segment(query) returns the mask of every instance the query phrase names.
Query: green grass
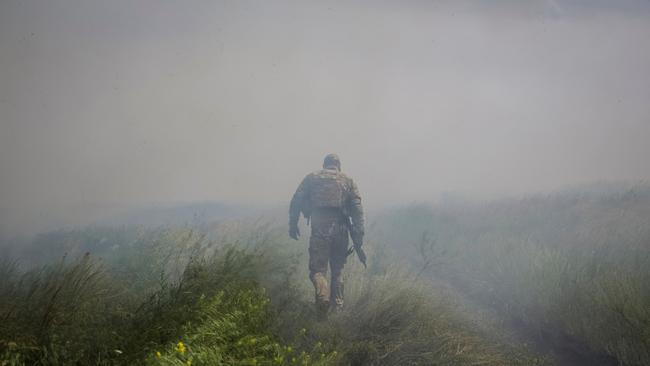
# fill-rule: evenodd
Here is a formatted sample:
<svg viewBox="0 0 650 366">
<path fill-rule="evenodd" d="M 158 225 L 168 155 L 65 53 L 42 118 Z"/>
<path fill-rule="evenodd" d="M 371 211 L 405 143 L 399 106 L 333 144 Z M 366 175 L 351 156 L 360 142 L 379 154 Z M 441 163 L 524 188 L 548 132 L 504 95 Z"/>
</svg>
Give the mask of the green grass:
<svg viewBox="0 0 650 366">
<path fill-rule="evenodd" d="M 453 301 L 416 279 L 416 274 L 376 260 L 367 271 L 352 262 L 346 272 L 347 309 L 324 322 L 317 321 L 312 306 L 313 291 L 306 275 L 306 249 L 303 243 L 288 242 L 284 227 L 259 224 L 252 226 L 243 224 L 222 235 L 201 234 L 189 229 L 143 231 L 126 243 L 111 243 L 109 248 L 97 247 L 99 257 L 89 254 L 24 271 L 10 261 L 0 265 L 3 280 L 0 290 L 0 365 L 158 365 L 422 365 L 533 365 L 546 363 L 525 350 L 501 343 L 497 334 L 487 335 L 465 318 Z M 72 232 L 71 237 L 95 238 L 91 228 L 82 233 Z M 207 241 L 206 236 L 216 238 L 217 242 Z"/>
<path fill-rule="evenodd" d="M 650 365 L 650 225 L 650 188 L 632 191 L 597 193 L 571 193 L 479 204 L 467 203 L 437 207 L 422 205 L 394 209 L 374 218 L 368 230 L 366 247 L 370 260 L 366 270 L 352 256 L 345 270 L 346 309 L 325 322 L 317 322 L 312 304 L 313 290 L 307 276 L 306 237 L 298 242 L 288 240 L 285 225 L 260 220 L 224 222 L 205 232 L 186 228 L 137 229 L 133 228 L 93 228 L 40 235 L 33 243 L 24 243 L 4 251 L 30 260 L 20 263 L 5 259 L 0 262 L 0 365 L 214 365 L 545 365 L 553 362 L 514 340 L 507 325 L 513 319 L 547 343 L 565 347 L 568 339 L 578 352 L 614 356 L 622 366 Z"/>
<path fill-rule="evenodd" d="M 578 352 L 613 356 L 623 365 L 650 365 L 650 227 L 650 187 L 639 187 L 634 189 L 602 193 L 566 192 L 554 195 L 480 204 L 462 204 L 443 207 L 414 206 L 397 209 L 378 218 L 376 225 L 380 230 L 374 233 L 376 239 L 395 244 L 389 254 L 416 268 L 424 266 L 423 256 L 418 254 L 423 245 L 423 233 L 427 233 L 424 239 L 436 245 L 425 245 L 436 263 L 425 271 L 425 276 L 444 279 L 476 301 L 498 310 L 504 320 L 513 319 L 538 332 L 541 340 L 565 348 L 569 338 Z"/>
</svg>

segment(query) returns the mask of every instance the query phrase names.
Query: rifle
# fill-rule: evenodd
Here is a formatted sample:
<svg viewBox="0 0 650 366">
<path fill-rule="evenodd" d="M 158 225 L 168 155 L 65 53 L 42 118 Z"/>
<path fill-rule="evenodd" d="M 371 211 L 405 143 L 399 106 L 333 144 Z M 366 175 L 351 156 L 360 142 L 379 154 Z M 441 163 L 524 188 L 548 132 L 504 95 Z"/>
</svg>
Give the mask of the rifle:
<svg viewBox="0 0 650 366">
<path fill-rule="evenodd" d="M 345 221 L 350 233 L 353 242 L 353 246 L 349 248 L 347 252 L 347 256 L 350 256 L 354 252 L 356 252 L 357 256 L 362 264 L 364 265 L 364 268 L 367 268 L 366 261 L 367 258 L 365 253 L 361 246 L 362 244 L 362 239 L 354 229 L 349 217 L 346 217 Z"/>
</svg>

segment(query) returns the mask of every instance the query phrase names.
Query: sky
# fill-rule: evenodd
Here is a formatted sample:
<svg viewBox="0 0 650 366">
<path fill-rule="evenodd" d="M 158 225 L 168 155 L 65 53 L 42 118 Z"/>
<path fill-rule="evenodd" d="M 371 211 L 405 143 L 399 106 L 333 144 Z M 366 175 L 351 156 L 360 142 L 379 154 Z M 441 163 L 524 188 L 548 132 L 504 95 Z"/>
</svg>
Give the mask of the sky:
<svg viewBox="0 0 650 366">
<path fill-rule="evenodd" d="M 431 201 L 448 192 L 483 197 L 524 194 L 601 181 L 648 181 L 650 170 L 650 1 L 561 0 L 535 1 L 301 1 L 3 0 L 0 4 L 0 236 L 92 222 L 124 210 L 148 205 L 211 201 L 248 205 L 286 205 L 303 175 L 319 168 L 326 153 L 339 153 L 344 171 L 356 181 L 369 207 L 415 201 Z"/>
</svg>

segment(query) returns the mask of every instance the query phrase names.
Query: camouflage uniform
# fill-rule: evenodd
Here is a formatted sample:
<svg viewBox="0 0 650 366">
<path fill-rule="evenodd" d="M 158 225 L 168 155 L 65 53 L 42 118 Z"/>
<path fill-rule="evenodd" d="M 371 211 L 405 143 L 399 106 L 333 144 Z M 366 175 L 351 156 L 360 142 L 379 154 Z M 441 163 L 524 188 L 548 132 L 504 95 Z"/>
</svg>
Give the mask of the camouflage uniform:
<svg viewBox="0 0 650 366">
<path fill-rule="evenodd" d="M 315 289 L 317 308 L 321 314 L 326 311 L 330 305 L 337 310 L 343 306 L 343 291 L 342 270 L 346 262 L 347 254 L 349 229 L 353 230 L 355 239 L 361 245 L 364 229 L 364 220 L 360 194 L 356 185 L 352 179 L 340 172 L 340 163 L 336 155 L 330 154 L 325 159 L 322 170 L 311 173 L 304 178 L 293 196 L 290 206 L 289 218 L 290 235 L 296 240 L 299 234 L 297 226 L 300 212 L 311 222 L 311 235 L 309 243 L 309 263 L 310 277 Z M 330 190 L 337 190 L 337 186 L 341 191 L 333 195 L 341 198 L 339 202 L 332 203 L 327 207 L 320 207 L 313 202 L 323 202 L 322 195 L 328 196 Z M 329 187 L 321 184 L 323 178 L 337 183 Z M 328 262 L 331 272 L 330 290 L 326 276 L 328 268 Z"/>
</svg>

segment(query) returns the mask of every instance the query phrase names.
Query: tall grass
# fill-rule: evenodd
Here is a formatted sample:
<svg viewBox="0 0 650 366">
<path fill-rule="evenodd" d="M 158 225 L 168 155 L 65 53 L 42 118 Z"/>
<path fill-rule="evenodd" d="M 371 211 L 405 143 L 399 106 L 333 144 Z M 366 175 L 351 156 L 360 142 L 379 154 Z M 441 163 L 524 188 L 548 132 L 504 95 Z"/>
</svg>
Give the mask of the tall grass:
<svg viewBox="0 0 650 366">
<path fill-rule="evenodd" d="M 398 209 L 379 218 L 377 224 L 383 230 L 374 235 L 392 244 L 393 254 L 415 267 L 423 265 L 415 254 L 424 232 L 437 243 L 438 264 L 426 271 L 428 276 L 447 280 L 475 300 L 499 310 L 504 319 L 512 319 L 536 331 L 540 339 L 579 353 L 609 355 L 624 365 L 650 365 L 650 190 L 647 186 L 630 190 L 599 192 L 565 192 L 554 195 L 533 197 L 482 204 L 462 204 L 438 207 L 416 206 Z"/>
<path fill-rule="evenodd" d="M 483 334 L 457 310 L 457 306 L 442 293 L 434 292 L 416 279 L 416 274 L 376 260 L 366 272 L 357 263 L 351 263 L 346 273 L 348 302 L 344 312 L 332 316 L 328 322 L 317 322 L 312 305 L 313 291 L 306 275 L 305 243 L 288 242 L 284 227 L 257 223 L 253 226 L 238 225 L 218 234 L 185 229 L 143 231 L 124 243 L 111 242 L 109 247 L 96 246 L 96 254 L 86 254 L 30 269 L 20 268 L 15 262 L 5 261 L 0 267 L 4 280 L 0 286 L 0 365 L 116 365 L 151 364 L 174 365 L 410 365 L 429 364 L 452 365 L 532 365 L 545 363 L 524 350 L 502 344 L 494 337 Z M 81 236 L 92 238 L 106 234 L 87 229 Z"/>
<path fill-rule="evenodd" d="M 69 263 L 64 260 L 24 274 L 13 273 L 3 284 L 0 292 L 2 300 L 0 307 L 0 331 L 2 342 L 1 346 L 7 351 L 16 351 L 26 360 L 39 360 L 43 363 L 55 364 L 64 359 L 79 361 L 86 359 L 84 353 L 103 355 L 109 352 L 106 346 L 113 343 L 109 334 L 90 335 L 85 329 L 95 328 L 110 320 L 112 309 L 105 309 L 110 302 L 112 287 L 99 263 L 86 255 Z M 108 314 L 97 310 L 110 310 Z M 7 272 L 6 266 L 1 272 Z"/>
</svg>

